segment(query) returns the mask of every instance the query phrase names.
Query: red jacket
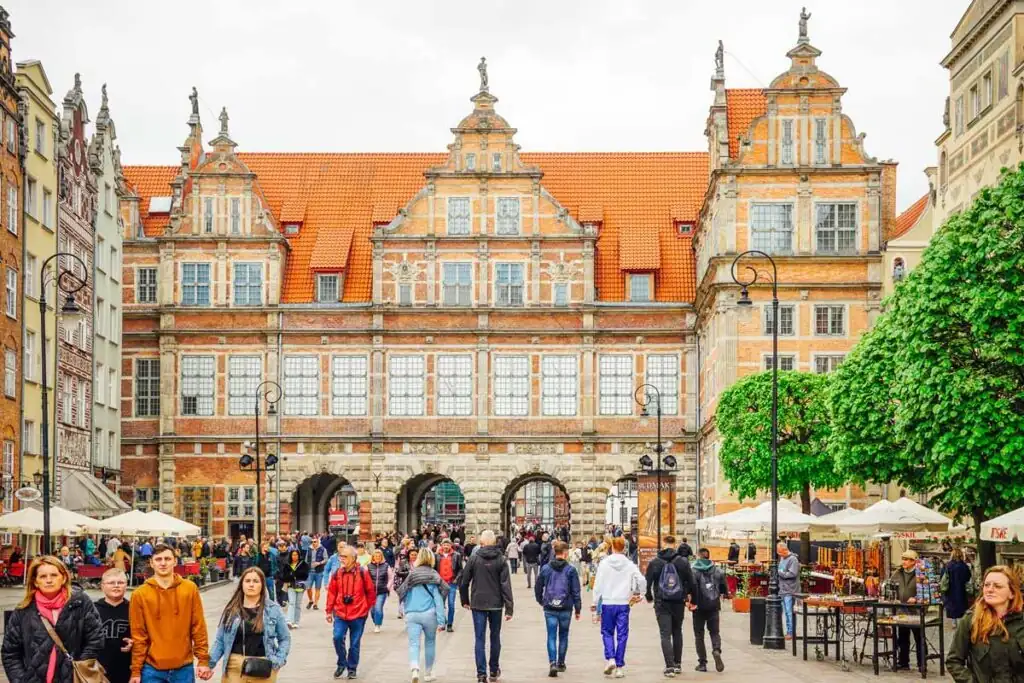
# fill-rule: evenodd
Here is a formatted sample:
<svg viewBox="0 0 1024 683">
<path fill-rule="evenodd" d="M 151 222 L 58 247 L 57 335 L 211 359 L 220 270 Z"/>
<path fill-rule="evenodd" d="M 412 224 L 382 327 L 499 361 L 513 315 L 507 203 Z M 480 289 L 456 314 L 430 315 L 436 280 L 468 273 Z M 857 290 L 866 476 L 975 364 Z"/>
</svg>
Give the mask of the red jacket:
<svg viewBox="0 0 1024 683">
<path fill-rule="evenodd" d="M 366 617 L 375 603 L 376 593 L 373 581 L 368 571 L 357 564 L 350 569 L 340 569 L 334 573 L 328 585 L 326 608 L 327 612 L 339 619 L 347 621 Z M 351 604 L 345 604 L 344 597 L 352 596 Z"/>
</svg>

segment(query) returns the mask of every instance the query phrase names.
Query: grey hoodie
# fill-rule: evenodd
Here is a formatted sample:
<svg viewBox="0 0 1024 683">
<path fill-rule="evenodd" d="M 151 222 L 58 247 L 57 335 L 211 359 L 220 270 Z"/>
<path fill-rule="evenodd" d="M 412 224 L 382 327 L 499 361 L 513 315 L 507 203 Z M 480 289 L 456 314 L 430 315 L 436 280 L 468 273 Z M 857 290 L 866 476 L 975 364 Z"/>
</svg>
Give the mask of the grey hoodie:
<svg viewBox="0 0 1024 683">
<path fill-rule="evenodd" d="M 778 569 L 779 591 L 780 595 L 794 595 L 800 593 L 800 564 L 798 556 L 794 553 L 790 553 L 789 555 L 779 561 Z"/>
</svg>

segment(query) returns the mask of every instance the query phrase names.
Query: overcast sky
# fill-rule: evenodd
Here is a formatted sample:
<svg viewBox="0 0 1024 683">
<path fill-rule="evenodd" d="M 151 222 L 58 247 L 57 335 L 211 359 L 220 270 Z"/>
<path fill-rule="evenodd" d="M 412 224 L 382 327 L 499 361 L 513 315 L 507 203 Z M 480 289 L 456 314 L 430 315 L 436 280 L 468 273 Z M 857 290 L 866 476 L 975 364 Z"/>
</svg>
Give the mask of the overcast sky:
<svg viewBox="0 0 1024 683">
<path fill-rule="evenodd" d="M 901 210 L 927 190 L 923 167 L 937 163 L 933 140 L 938 136 L 949 77 L 938 62 L 950 50 L 949 36 L 969 0 L 863 0 L 857 3 L 819 0 L 615 1 L 578 0 L 337 2 L 189 0 L 171 2 L 6 0 L 15 35 L 14 60 L 41 59 L 59 102 L 80 71 L 92 116 L 98 110 L 100 85 L 105 81 L 125 164 L 175 164 L 185 135 L 191 85 L 197 86 L 207 141 L 216 135 L 220 106 L 229 108 L 232 136 L 242 151 L 443 151 L 478 86 L 476 65 L 481 55 L 488 56 L 491 93 L 500 98 L 497 108 L 519 131 L 517 139 L 525 151 L 706 150 L 704 127 L 711 99 L 709 85 L 717 39 L 725 41 L 727 87 L 764 87 L 789 65 L 785 53 L 796 44 L 800 4 L 809 5 L 811 43 L 824 52 L 818 64 L 848 89 L 842 109 L 866 136 L 867 153 L 900 161 L 898 203 Z"/>
</svg>

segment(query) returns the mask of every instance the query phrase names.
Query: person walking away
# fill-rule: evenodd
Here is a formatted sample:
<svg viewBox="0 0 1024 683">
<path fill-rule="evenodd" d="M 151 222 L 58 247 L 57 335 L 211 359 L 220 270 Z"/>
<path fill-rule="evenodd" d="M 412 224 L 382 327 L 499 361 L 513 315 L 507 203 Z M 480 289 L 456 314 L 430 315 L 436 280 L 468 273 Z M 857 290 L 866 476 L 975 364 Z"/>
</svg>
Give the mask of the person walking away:
<svg viewBox="0 0 1024 683">
<path fill-rule="evenodd" d="M 301 550 L 295 549 L 288 554 L 288 559 L 279 569 L 279 579 L 283 589 L 288 595 L 286 622 L 289 628 L 298 628 L 301 617 L 301 604 L 309 573 L 309 566 L 302 558 Z"/>
<path fill-rule="evenodd" d="M 491 683 L 496 683 L 501 675 L 500 665 L 502 610 L 506 621 L 513 617 L 514 601 L 508 566 L 501 551 L 495 545 L 495 533 L 489 529 L 480 534 L 480 545 L 475 554 L 468 559 L 463 570 L 460 585 L 460 595 L 463 608 L 472 610 L 475 642 L 475 659 L 478 683 L 485 683 L 489 670 Z M 484 640 L 490 628 L 490 658 L 488 662 Z"/>
<path fill-rule="evenodd" d="M 99 658 L 105 645 L 99 614 L 85 593 L 71 584 L 71 576 L 64 564 L 55 556 L 37 556 L 28 568 L 23 597 L 14 610 L 6 626 L 0 656 L 7 679 L 12 683 L 74 683 L 74 674 L 69 657 L 78 660 Z M 69 656 L 65 656 L 50 633 L 51 629 L 61 641 Z"/>
<path fill-rule="evenodd" d="M 790 639 L 794 638 L 795 628 L 794 603 L 796 595 L 800 593 L 800 564 L 798 556 L 790 551 L 786 543 L 781 541 L 776 544 L 779 557 L 778 572 L 779 593 L 781 597 L 785 623 L 785 638 Z"/>
<path fill-rule="evenodd" d="M 965 561 L 962 548 L 954 548 L 951 552 L 950 561 L 944 567 L 940 584 L 945 611 L 947 616 L 952 620 L 955 628 L 958 620 L 962 618 L 969 606 L 968 589 L 971 583 L 972 573 L 970 568 Z"/>
<path fill-rule="evenodd" d="M 239 583 L 226 605 L 219 621 L 210 655 L 210 669 L 214 669 L 219 661 L 224 658 L 222 683 L 249 683 L 256 679 L 275 682 L 281 668 L 285 665 L 290 650 L 291 638 L 283 613 L 279 605 L 271 599 L 265 574 L 257 567 L 250 567 L 242 572 Z M 270 676 L 258 676 L 244 673 L 243 667 L 246 661 L 251 659 L 268 660 L 248 665 L 262 666 L 270 670 Z"/>
<path fill-rule="evenodd" d="M 681 672 L 681 664 L 683 644 L 682 628 L 685 614 L 685 604 L 693 590 L 693 578 L 688 560 L 675 550 L 675 538 L 670 535 L 664 537 L 664 543 L 668 546 L 659 552 L 648 564 L 645 577 L 646 585 L 646 599 L 648 603 L 654 602 L 654 611 L 659 629 L 662 652 L 665 661 L 664 676 L 670 679 Z"/>
<path fill-rule="evenodd" d="M 106 673 L 109 683 L 128 683 L 131 677 L 132 641 L 130 635 L 130 606 L 125 597 L 127 586 L 127 575 L 121 569 L 111 568 L 104 572 L 101 579 L 101 589 L 104 595 L 94 603 L 99 616 L 104 640 L 103 650 L 98 658 Z"/>
<path fill-rule="evenodd" d="M 370 614 L 374 625 L 374 633 L 380 633 L 383 624 L 384 614 L 384 606 L 393 585 L 393 571 L 387 563 L 381 550 L 375 548 L 367 569 L 375 588 L 375 602 Z M 334 572 L 330 572 L 328 582 L 332 576 Z M 340 556 L 334 555 L 331 560 L 338 556 L 340 561 Z"/>
<path fill-rule="evenodd" d="M 524 563 L 524 569 L 527 581 L 527 587 L 531 588 L 537 577 L 539 570 L 541 547 L 537 542 L 535 537 L 531 536 L 522 550 L 522 554 Z"/>
<path fill-rule="evenodd" d="M 695 647 L 698 660 L 695 670 L 699 672 L 707 672 L 707 655 L 704 635 L 706 626 L 709 633 L 712 646 L 712 655 L 715 661 L 716 671 L 721 672 L 725 669 L 721 651 L 722 645 L 720 634 L 720 596 L 728 596 L 728 589 L 724 572 L 711 562 L 709 549 L 703 548 L 699 550 L 699 557 L 692 565 L 694 583 L 688 607 L 693 614 L 693 627 L 695 639 Z"/>
<path fill-rule="evenodd" d="M 433 671 L 435 662 L 437 633 L 444 631 L 446 621 L 445 606 L 447 595 L 455 593 L 456 588 L 445 581 L 434 568 L 435 558 L 433 552 L 425 548 L 418 553 L 416 564 L 411 570 L 408 578 L 397 591 L 405 616 L 408 639 L 408 654 L 412 683 L 420 683 L 420 635 L 424 638 L 424 683 L 430 683 L 436 680 Z"/>
<path fill-rule="evenodd" d="M 549 534 L 544 533 L 541 540 L 540 551 L 539 565 L 541 569 L 553 559 L 554 559 L 554 555 L 552 546 L 552 542 Z"/>
<path fill-rule="evenodd" d="M 1021 653 L 1021 645 L 1024 641 L 1024 601 L 1022 597 L 1020 580 L 1013 567 L 998 565 L 988 569 L 984 576 L 981 593 L 971 610 L 958 622 L 946 660 L 946 668 L 955 683 L 983 683 L 1024 680 L 1024 657 Z"/>
<path fill-rule="evenodd" d="M 748 564 L 755 564 L 757 560 L 757 545 L 753 540 L 749 540 L 747 547 L 747 560 Z"/>
<path fill-rule="evenodd" d="M 327 598 L 325 607 L 327 614 L 326 619 L 328 623 L 333 623 L 333 639 L 337 660 L 337 667 L 334 672 L 334 678 L 338 679 L 347 674 L 347 679 L 356 679 L 360 655 L 360 645 L 367 617 L 375 602 L 376 595 L 373 582 L 368 571 L 358 565 L 355 549 L 347 545 L 341 552 L 342 566 L 334 575 L 328 585 Z M 346 649 L 346 635 L 349 643 Z"/>
<path fill-rule="evenodd" d="M 456 598 L 459 584 L 464 567 L 462 555 L 452 547 L 451 541 L 447 538 L 442 541 L 440 551 L 436 558 L 437 562 L 437 570 L 440 576 L 448 585 L 454 588 L 447 593 L 447 611 L 445 623 L 445 630 L 450 633 L 454 631 L 454 622 Z"/>
<path fill-rule="evenodd" d="M 566 670 L 566 658 L 572 614 L 579 621 L 581 613 L 581 588 L 580 579 L 577 568 L 567 562 L 569 552 L 567 542 L 557 541 L 552 545 L 556 558 L 542 569 L 535 585 L 535 599 L 543 607 L 547 634 L 547 646 L 549 665 L 549 677 L 553 678 Z"/>
<path fill-rule="evenodd" d="M 581 582 L 589 592 L 590 589 L 590 580 L 592 572 L 593 560 L 593 552 L 589 544 L 585 544 L 578 542 L 577 544 L 580 550 L 580 576 Z"/>
<path fill-rule="evenodd" d="M 314 536 L 311 540 L 309 549 L 306 554 L 306 561 L 309 567 L 306 595 L 308 602 L 306 609 L 319 610 L 319 600 L 323 583 L 325 566 L 329 557 L 326 549 L 322 545 L 319 537 Z"/>
<path fill-rule="evenodd" d="M 172 548 L 162 543 L 154 546 L 151 561 L 155 574 L 134 591 L 130 603 L 130 623 L 133 645 L 130 683 L 187 683 L 193 680 L 193 662 L 198 661 L 195 673 L 201 680 L 208 680 L 213 676 L 209 664 L 208 636 L 201 597 L 195 583 L 184 580 L 174 573 L 175 557 Z"/>
<path fill-rule="evenodd" d="M 505 550 L 505 554 L 510 564 L 512 574 L 517 574 L 518 568 L 520 553 L 519 546 L 516 540 L 511 540 L 508 544 Z"/>
<path fill-rule="evenodd" d="M 679 556 L 685 559 L 689 562 L 691 557 L 693 556 L 693 551 L 686 537 L 682 537 L 677 553 Z"/>
<path fill-rule="evenodd" d="M 901 567 L 892 573 L 891 580 L 896 586 L 899 603 L 915 604 L 917 600 L 917 573 L 916 568 L 918 557 L 917 553 L 911 550 L 907 550 L 901 556 Z M 914 638 L 917 655 L 917 665 L 920 670 L 923 664 L 922 634 L 920 630 L 904 627 L 897 627 L 897 670 L 909 669 L 910 653 L 910 638 L 912 633 Z"/>
<path fill-rule="evenodd" d="M 600 617 L 605 661 L 604 674 L 620 678 L 625 676 L 625 652 L 628 640 L 630 608 L 641 598 L 646 589 L 646 581 L 636 565 L 625 554 L 625 538 L 618 536 L 612 539 L 610 544 L 611 554 L 605 557 L 598 566 L 593 592 L 591 610 L 595 612 L 601 607 Z"/>
</svg>

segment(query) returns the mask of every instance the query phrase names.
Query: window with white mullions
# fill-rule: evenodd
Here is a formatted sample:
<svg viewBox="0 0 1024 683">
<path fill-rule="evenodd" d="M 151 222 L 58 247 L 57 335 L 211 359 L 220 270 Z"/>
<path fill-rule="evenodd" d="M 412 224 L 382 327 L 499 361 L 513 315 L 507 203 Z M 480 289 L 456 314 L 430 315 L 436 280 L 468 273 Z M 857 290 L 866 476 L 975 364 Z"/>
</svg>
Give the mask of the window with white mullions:
<svg viewBox="0 0 1024 683">
<path fill-rule="evenodd" d="M 233 271 L 234 304 L 240 306 L 257 306 L 262 304 L 262 277 L 263 265 L 259 263 L 234 263 Z"/>
<path fill-rule="evenodd" d="M 506 263 L 497 263 L 496 268 L 496 303 L 500 306 L 522 306 L 524 302 L 524 264 Z"/>
<path fill-rule="evenodd" d="M 662 415 L 677 415 L 679 408 L 679 390 L 680 372 L 678 355 L 648 355 L 646 361 L 646 382 L 656 387 L 660 393 L 661 409 Z"/>
<path fill-rule="evenodd" d="M 314 416 L 319 414 L 319 358 L 315 356 L 285 356 L 285 379 L 284 390 L 285 414 L 289 416 Z"/>
<path fill-rule="evenodd" d="M 389 358 L 389 415 L 394 416 L 422 416 L 425 412 L 425 361 L 423 356 L 393 356 Z"/>
<path fill-rule="evenodd" d="M 472 302 L 472 263 L 445 263 L 442 268 L 442 295 L 444 306 L 470 306 Z"/>
<path fill-rule="evenodd" d="M 139 268 L 137 272 L 137 283 L 136 288 L 137 302 L 155 304 L 157 296 L 157 268 Z"/>
<path fill-rule="evenodd" d="M 213 356 L 181 356 L 181 414 L 189 416 L 213 416 L 214 410 L 215 360 Z"/>
<path fill-rule="evenodd" d="M 470 198 L 466 197 L 449 197 L 447 200 L 447 235 L 470 235 L 471 217 L 471 211 Z"/>
<path fill-rule="evenodd" d="M 815 164 L 825 164 L 827 160 L 826 156 L 827 140 L 827 120 L 823 118 L 815 119 Z"/>
<path fill-rule="evenodd" d="M 213 232 L 214 211 L 213 204 L 213 198 L 206 197 L 203 202 L 203 217 L 204 233 L 208 234 Z"/>
<path fill-rule="evenodd" d="M 816 240 L 818 252 L 846 253 L 855 251 L 856 247 L 857 221 L 856 203 L 829 203 L 816 205 Z"/>
<path fill-rule="evenodd" d="M 231 356 L 229 360 L 229 415 L 253 415 L 256 404 L 256 390 L 261 380 L 261 358 L 257 356 Z"/>
<path fill-rule="evenodd" d="M 794 160 L 793 120 L 782 120 L 782 126 L 783 130 L 782 135 L 782 147 L 781 160 L 783 164 L 792 164 Z"/>
<path fill-rule="evenodd" d="M 751 207 L 750 224 L 753 249 L 769 253 L 786 253 L 792 251 L 793 217 L 793 205 L 788 203 L 753 203 Z"/>
<path fill-rule="evenodd" d="M 601 355 L 599 362 L 600 381 L 599 386 L 599 414 L 604 415 L 632 415 L 633 397 L 633 357 L 628 355 Z"/>
<path fill-rule="evenodd" d="M 518 235 L 520 232 L 520 199 L 517 197 L 498 197 L 496 205 L 496 233 L 499 235 Z"/>
<path fill-rule="evenodd" d="M 779 360 L 779 371 L 791 371 L 795 369 L 795 356 L 787 354 L 785 355 L 781 354 L 778 356 Z M 772 355 L 766 355 L 764 358 L 764 370 L 768 371 L 772 369 Z"/>
<path fill-rule="evenodd" d="M 240 234 L 241 230 L 241 221 L 240 198 L 232 198 L 230 201 L 230 212 L 231 234 Z"/>
<path fill-rule="evenodd" d="M 815 334 L 819 336 L 841 336 L 845 334 L 845 308 L 841 305 L 817 305 L 814 307 L 815 319 Z"/>
<path fill-rule="evenodd" d="M 367 414 L 367 360 L 365 356 L 335 356 L 332 360 L 332 414 L 336 416 L 362 416 Z"/>
<path fill-rule="evenodd" d="M 573 356 L 544 356 L 541 365 L 542 377 L 541 386 L 542 394 L 541 398 L 542 412 L 543 416 L 575 416 L 577 412 L 578 371 L 577 358 Z"/>
<path fill-rule="evenodd" d="M 136 417 L 149 417 L 160 416 L 160 359 L 137 359 L 135 373 L 135 397 Z"/>
<path fill-rule="evenodd" d="M 472 414 L 472 357 L 468 355 L 438 355 L 437 360 L 437 414 L 443 416 L 468 416 Z"/>
<path fill-rule="evenodd" d="M 494 361 L 494 414 L 498 416 L 525 416 L 529 415 L 530 387 L 529 356 L 495 356 Z"/>
<path fill-rule="evenodd" d="M 339 280 L 338 275 L 334 274 L 329 275 L 321 274 L 317 276 L 317 302 L 335 302 L 339 301 Z"/>
<path fill-rule="evenodd" d="M 791 336 L 795 333 L 794 320 L 795 308 L 791 305 L 779 305 L 779 312 L 780 324 L 778 332 L 779 336 Z M 764 307 L 763 329 L 765 335 L 772 335 L 774 326 L 773 319 L 773 307 L 769 304 Z"/>
<path fill-rule="evenodd" d="M 210 264 L 202 263 L 183 263 L 182 268 L 182 305 L 203 306 L 210 306 Z"/>
<path fill-rule="evenodd" d="M 845 354 L 830 354 L 828 355 L 817 355 L 814 359 L 814 371 L 819 374 L 823 374 L 831 372 L 838 368 L 842 363 L 845 357 Z"/>
</svg>

